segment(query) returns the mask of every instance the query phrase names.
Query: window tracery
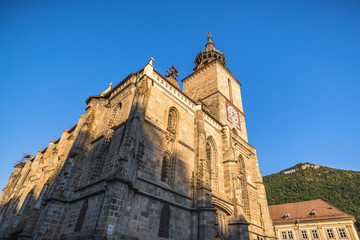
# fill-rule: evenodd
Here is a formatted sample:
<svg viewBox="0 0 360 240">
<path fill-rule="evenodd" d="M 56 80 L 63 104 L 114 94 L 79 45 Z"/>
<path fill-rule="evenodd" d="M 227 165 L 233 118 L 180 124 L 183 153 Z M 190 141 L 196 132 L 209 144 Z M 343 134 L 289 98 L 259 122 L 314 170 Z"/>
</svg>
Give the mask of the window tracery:
<svg viewBox="0 0 360 240">
<path fill-rule="evenodd" d="M 170 132 L 175 134 L 176 133 L 178 117 L 177 111 L 174 107 L 170 108 L 168 116 L 168 121 L 167 130 L 170 131 Z"/>
<path fill-rule="evenodd" d="M 165 152 L 165 153 L 162 160 L 161 179 L 161 181 L 171 186 L 173 185 L 174 167 L 173 159 L 170 153 L 169 152 Z"/>
<path fill-rule="evenodd" d="M 218 166 L 216 150 L 214 142 L 212 138 L 210 136 L 206 142 L 206 164 L 208 169 L 210 173 L 210 177 L 211 187 L 217 189 L 219 189 L 219 170 Z"/>
</svg>

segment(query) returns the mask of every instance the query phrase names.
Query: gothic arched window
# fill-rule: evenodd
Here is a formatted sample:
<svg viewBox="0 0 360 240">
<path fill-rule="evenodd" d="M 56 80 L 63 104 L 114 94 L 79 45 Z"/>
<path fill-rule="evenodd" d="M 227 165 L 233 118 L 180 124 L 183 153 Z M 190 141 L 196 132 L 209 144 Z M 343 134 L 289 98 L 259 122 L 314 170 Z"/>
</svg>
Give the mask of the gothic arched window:
<svg viewBox="0 0 360 240">
<path fill-rule="evenodd" d="M 240 155 L 238 161 L 238 169 L 240 173 L 244 175 L 245 178 L 246 175 L 246 168 L 244 159 L 242 155 Z"/>
<path fill-rule="evenodd" d="M 169 152 L 165 152 L 164 157 L 163 155 L 161 174 L 161 181 L 169 185 L 170 186 L 172 186 L 173 180 L 174 170 L 174 166 L 173 159 L 170 153 Z"/>
<path fill-rule="evenodd" d="M 232 132 L 236 135 L 238 135 L 237 131 L 234 127 L 232 130 Z"/>
<path fill-rule="evenodd" d="M 232 95 L 232 90 L 231 81 L 232 80 L 228 79 L 229 94 L 230 102 L 232 103 L 233 102 Z"/>
<path fill-rule="evenodd" d="M 210 174 L 210 178 L 211 186 L 218 190 L 219 186 L 219 178 L 217 161 L 215 144 L 212 137 L 211 138 L 210 136 L 206 142 L 206 165 Z"/>
<path fill-rule="evenodd" d="M 159 228 L 158 233 L 158 237 L 167 238 L 169 238 L 170 222 L 171 212 L 169 207 L 166 203 L 166 205 L 164 205 L 161 211 Z"/>
<path fill-rule="evenodd" d="M 177 123 L 178 117 L 177 110 L 174 108 L 170 108 L 168 117 L 168 121 L 167 130 L 173 133 L 176 133 Z"/>
<path fill-rule="evenodd" d="M 211 162 L 212 158 L 212 151 L 209 141 L 207 141 L 206 144 L 206 157 L 207 161 Z"/>
</svg>

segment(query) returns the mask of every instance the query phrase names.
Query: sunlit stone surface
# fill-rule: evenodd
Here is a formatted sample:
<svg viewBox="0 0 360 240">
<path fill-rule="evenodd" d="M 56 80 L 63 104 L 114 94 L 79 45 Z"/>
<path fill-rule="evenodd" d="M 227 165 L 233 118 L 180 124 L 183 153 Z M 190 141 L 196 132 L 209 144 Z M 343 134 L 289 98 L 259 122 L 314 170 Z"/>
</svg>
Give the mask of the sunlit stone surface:
<svg viewBox="0 0 360 240">
<path fill-rule="evenodd" d="M 273 225 L 269 214 L 262 177 L 258 165 L 256 150 L 248 143 L 239 82 L 225 66 L 225 54 L 216 49 L 210 34 L 206 48 L 197 55 L 195 71 L 183 80 L 183 91 L 179 90 L 174 73 L 164 77 L 154 69 L 152 57 L 143 69 L 129 75 L 115 86 L 111 86 L 99 95 L 87 98 L 86 112 L 73 128 L 65 130 L 59 139 L 50 142 L 49 146 L 17 166 L 1 195 L 0 206 L 0 238 L 39 239 L 219 239 L 274 239 Z"/>
</svg>

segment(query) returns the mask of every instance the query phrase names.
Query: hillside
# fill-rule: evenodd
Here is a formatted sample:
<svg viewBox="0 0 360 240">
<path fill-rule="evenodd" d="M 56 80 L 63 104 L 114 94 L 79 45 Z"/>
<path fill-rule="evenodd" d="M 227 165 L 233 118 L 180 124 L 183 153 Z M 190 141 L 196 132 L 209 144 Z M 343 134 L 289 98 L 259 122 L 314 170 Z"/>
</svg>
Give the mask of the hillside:
<svg viewBox="0 0 360 240">
<path fill-rule="evenodd" d="M 268 203 L 270 205 L 295 202 L 318 199 L 320 198 L 341 210 L 349 214 L 353 215 L 356 219 L 360 220 L 360 172 L 355 171 L 343 170 L 326 167 L 320 167 L 316 165 L 305 163 L 307 164 L 299 164 L 293 167 L 280 172 L 280 173 L 268 175 L 263 177 L 267 195 Z"/>
</svg>

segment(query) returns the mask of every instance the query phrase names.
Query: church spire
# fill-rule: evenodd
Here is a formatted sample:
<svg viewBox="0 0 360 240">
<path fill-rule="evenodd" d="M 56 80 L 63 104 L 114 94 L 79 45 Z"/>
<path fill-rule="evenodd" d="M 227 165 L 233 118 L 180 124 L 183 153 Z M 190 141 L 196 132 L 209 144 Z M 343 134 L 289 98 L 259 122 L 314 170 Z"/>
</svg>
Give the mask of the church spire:
<svg viewBox="0 0 360 240">
<path fill-rule="evenodd" d="M 226 64 L 226 59 L 225 54 L 221 51 L 215 48 L 215 46 L 212 40 L 213 38 L 211 33 L 209 29 L 207 42 L 205 46 L 205 50 L 201 50 L 197 55 L 195 60 L 195 64 L 196 66 L 194 70 L 196 70 L 200 68 L 204 65 L 216 59 L 220 60 L 225 66 Z"/>
<path fill-rule="evenodd" d="M 208 35 L 208 39 L 207 43 L 205 47 L 206 50 L 210 49 L 214 49 L 215 47 L 213 42 L 212 41 L 212 36 L 210 31 L 209 29 Z"/>
</svg>

